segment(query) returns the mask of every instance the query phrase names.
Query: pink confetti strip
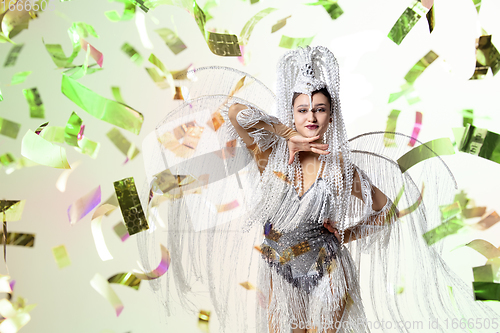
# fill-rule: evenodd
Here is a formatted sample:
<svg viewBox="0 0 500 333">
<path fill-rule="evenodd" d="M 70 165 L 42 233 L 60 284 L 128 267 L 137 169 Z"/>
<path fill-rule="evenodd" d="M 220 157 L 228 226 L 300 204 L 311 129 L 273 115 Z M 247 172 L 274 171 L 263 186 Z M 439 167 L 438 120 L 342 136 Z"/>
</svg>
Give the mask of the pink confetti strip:
<svg viewBox="0 0 500 333">
<path fill-rule="evenodd" d="M 87 46 L 91 47 L 90 48 L 90 54 L 92 57 L 101 68 L 102 68 L 103 60 L 103 54 L 92 46 L 92 45 L 82 38 L 81 37 L 80 42 L 82 47 L 86 52 L 87 50 Z"/>
<path fill-rule="evenodd" d="M 409 143 L 407 144 L 411 147 L 414 147 L 415 144 L 422 125 L 422 113 L 418 111 L 416 113 L 416 118 L 412 135 L 412 137 Z"/>
<path fill-rule="evenodd" d="M 69 206 L 68 211 L 68 217 L 71 224 L 78 222 L 80 220 L 96 207 L 100 203 L 101 199 L 101 190 L 99 185 L 97 188 L 79 199 L 71 205 Z"/>
<path fill-rule="evenodd" d="M 138 278 L 142 280 L 151 280 L 160 277 L 167 272 L 168 269 L 170 264 L 170 255 L 167 249 L 161 244 L 160 243 L 162 255 L 162 259 L 160 263 L 157 268 L 152 271 L 148 273 L 144 273 L 136 270 L 134 270 L 133 274 Z"/>
</svg>

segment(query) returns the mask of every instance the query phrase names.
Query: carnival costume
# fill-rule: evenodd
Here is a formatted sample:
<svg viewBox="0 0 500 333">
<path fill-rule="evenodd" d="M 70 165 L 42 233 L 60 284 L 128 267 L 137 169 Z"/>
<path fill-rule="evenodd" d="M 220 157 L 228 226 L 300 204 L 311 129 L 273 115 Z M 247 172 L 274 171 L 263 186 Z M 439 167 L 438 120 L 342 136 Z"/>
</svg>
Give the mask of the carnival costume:
<svg viewBox="0 0 500 333">
<path fill-rule="evenodd" d="M 319 333 L 334 328 L 339 332 L 367 332 L 373 329 L 404 332 L 428 329 L 431 320 L 438 318 L 438 331 L 446 331 L 445 319 L 496 316 L 490 309 L 474 301 L 471 289 L 449 271 L 441 257 L 439 246 L 428 247 L 421 235 L 441 223 L 439 206 L 451 203 L 456 186 L 453 176 L 439 156 L 423 161 L 403 172 L 395 161 L 408 151 L 409 137 L 392 132 L 391 144 L 384 142 L 384 132 L 370 133 L 348 140 L 340 107 L 338 63 L 332 53 L 325 47 L 308 48 L 286 52 L 278 63 L 276 96 L 260 82 L 248 74 L 230 68 L 212 67 L 197 69 L 184 83 L 190 94 L 182 105 L 170 113 L 145 140 L 143 146 L 149 194 L 147 199 L 150 224 L 158 221 L 165 206 L 166 230 L 156 226 L 156 231 L 138 234 L 138 243 L 144 268 L 152 269 L 159 260 L 158 243 L 164 244 L 170 252 L 171 261 L 169 271 L 160 279 L 150 281 L 169 314 L 172 310 L 173 295 L 184 309 L 199 310 L 196 300 L 198 283 L 205 285 L 222 332 L 290 332 L 290 328 L 316 328 Z M 331 122 L 322 140 L 329 145 L 330 155 L 320 155 L 321 166 L 314 184 L 304 193 L 299 152 L 290 165 L 287 140 L 294 129 L 292 100 L 294 93 L 311 94 L 324 87 L 331 96 Z M 236 120 L 254 140 L 255 146 L 247 148 L 230 121 L 228 111 L 234 102 L 247 107 L 236 115 Z M 379 212 L 372 209 L 373 185 L 387 196 L 387 204 Z M 351 195 L 355 172 L 359 176 L 363 201 Z M 340 234 L 340 241 L 322 226 L 326 219 L 335 222 Z M 422 327 L 408 328 L 404 323 L 422 320 Z M 358 240 L 346 243 L 343 234 L 347 231 Z M 421 144 L 421 149 L 433 154 L 429 147 Z M 360 277 L 365 277 L 367 285 L 361 285 Z M 265 164 L 259 164 L 266 152 Z"/>
</svg>

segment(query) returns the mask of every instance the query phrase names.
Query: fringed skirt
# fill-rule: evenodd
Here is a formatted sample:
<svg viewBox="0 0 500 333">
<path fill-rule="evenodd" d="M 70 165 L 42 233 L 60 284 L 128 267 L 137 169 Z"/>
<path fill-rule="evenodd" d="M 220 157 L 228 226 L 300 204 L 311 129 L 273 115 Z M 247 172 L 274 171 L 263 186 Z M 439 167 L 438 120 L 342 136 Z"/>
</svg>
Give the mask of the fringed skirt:
<svg viewBox="0 0 500 333">
<path fill-rule="evenodd" d="M 317 329 L 317 332 L 366 332 L 366 318 L 361 301 L 358 282 L 352 257 L 346 249 L 341 249 L 337 238 L 317 221 L 306 221 L 290 232 L 277 232 L 269 222 L 264 227 L 265 238 L 260 248 L 262 253 L 259 287 L 267 304 L 261 312 L 260 332 L 270 332 L 289 333 L 291 329 Z"/>
</svg>

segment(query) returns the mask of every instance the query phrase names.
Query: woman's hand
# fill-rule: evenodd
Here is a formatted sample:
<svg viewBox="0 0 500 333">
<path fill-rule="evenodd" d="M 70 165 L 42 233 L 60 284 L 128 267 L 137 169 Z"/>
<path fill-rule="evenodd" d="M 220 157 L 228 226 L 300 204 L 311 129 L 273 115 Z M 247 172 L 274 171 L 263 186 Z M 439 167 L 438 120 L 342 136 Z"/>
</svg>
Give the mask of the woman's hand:
<svg viewBox="0 0 500 333">
<path fill-rule="evenodd" d="M 312 142 L 318 140 L 321 136 L 317 136 L 309 138 L 304 137 L 300 134 L 292 137 L 288 140 L 288 146 L 290 154 L 289 164 L 292 164 L 294 159 L 295 154 L 300 151 L 311 151 L 318 154 L 322 155 L 326 155 L 331 153 L 325 150 L 328 149 L 328 144 L 316 143 Z"/>
<path fill-rule="evenodd" d="M 329 219 L 326 219 L 323 225 L 329 232 L 334 234 L 334 235 L 340 243 L 341 242 L 341 238 L 339 233 L 337 229 L 334 227 Z"/>
</svg>

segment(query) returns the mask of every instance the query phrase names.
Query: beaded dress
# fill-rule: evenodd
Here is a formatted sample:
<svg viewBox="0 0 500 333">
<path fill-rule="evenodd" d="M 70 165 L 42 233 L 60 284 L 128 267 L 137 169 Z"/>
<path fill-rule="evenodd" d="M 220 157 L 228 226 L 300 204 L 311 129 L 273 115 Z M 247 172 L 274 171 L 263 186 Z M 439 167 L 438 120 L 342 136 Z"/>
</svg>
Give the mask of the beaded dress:
<svg viewBox="0 0 500 333">
<path fill-rule="evenodd" d="M 160 278 L 150 281 L 168 316 L 174 314 L 176 306 L 198 313 L 202 299 L 209 300 L 221 332 L 289 332 L 293 328 L 315 328 L 319 332 L 361 332 L 378 331 L 397 332 L 430 331 L 429 321 L 439 317 L 437 331 L 446 332 L 445 318 L 495 317 L 495 313 L 482 304 L 474 302 L 471 288 L 450 272 L 440 255 L 440 246 L 428 246 L 421 235 L 441 223 L 439 206 L 450 204 L 456 189 L 454 177 L 438 155 L 419 163 L 403 173 L 396 160 L 409 150 L 407 136 L 392 132 L 391 145 L 384 143 L 385 132 L 366 133 L 348 141 L 340 108 L 338 66 L 332 53 L 322 46 L 287 52 L 279 61 L 277 96 L 251 75 L 225 66 L 196 69 L 184 83 L 190 95 L 181 106 L 169 113 L 143 143 L 148 187 L 144 196 L 152 231 L 139 234 L 137 238 L 143 266 L 147 270 L 154 269 L 161 258 L 158 250 L 160 242 L 168 248 L 171 260 L 168 272 Z M 237 134 L 228 117 L 229 106 L 236 102 L 249 107 L 237 114 L 237 122 L 247 130 L 260 121 L 270 124 L 279 122 L 293 128 L 291 102 L 294 91 L 309 94 L 319 87 L 326 87 L 332 98 L 331 123 L 324 137 L 332 152 L 320 157 L 322 166 L 313 185 L 305 193 L 291 181 L 301 175 L 299 157 L 288 166 L 288 147 L 285 139 L 262 129 L 249 131 L 257 146 L 249 150 Z M 343 244 L 322 226 L 325 219 L 335 220 L 341 234 L 348 230 L 358 240 Z M 373 185 L 387 196 L 387 204 L 379 212 L 372 209 Z M 363 201 L 351 195 L 354 173 L 359 175 Z M 271 152 L 261 166 L 259 156 L 269 148 Z M 430 148 L 417 142 L 430 155 L 434 154 Z"/>
</svg>

